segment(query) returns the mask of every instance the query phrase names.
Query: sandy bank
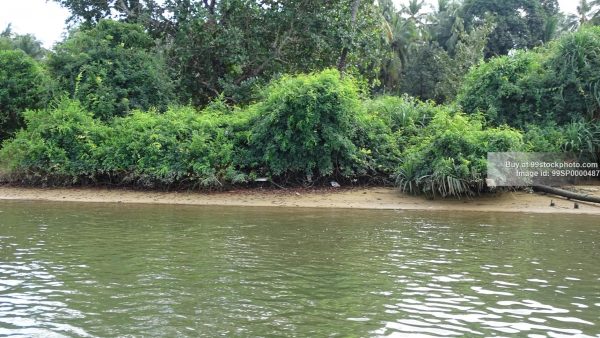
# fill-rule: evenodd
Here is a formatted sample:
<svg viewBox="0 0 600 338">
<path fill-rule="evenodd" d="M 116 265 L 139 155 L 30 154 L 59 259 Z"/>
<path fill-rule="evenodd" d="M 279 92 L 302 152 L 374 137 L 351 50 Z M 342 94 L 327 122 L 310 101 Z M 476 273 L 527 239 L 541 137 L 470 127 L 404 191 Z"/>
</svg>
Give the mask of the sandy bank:
<svg viewBox="0 0 600 338">
<path fill-rule="evenodd" d="M 90 188 L 70 188 L 66 189 L 10 187 L 0 186 L 0 200 L 68 201 L 73 202 L 93 202 L 202 205 L 241 206 L 298 207 L 381 209 L 431 210 L 497 212 L 565 213 L 578 214 L 600 214 L 600 206 L 588 203 L 579 202 L 579 209 L 574 209 L 574 203 L 563 198 L 523 192 L 510 192 L 486 195 L 475 198 L 428 200 L 422 197 L 403 194 L 396 189 L 386 188 L 318 189 L 270 190 L 254 189 L 212 193 L 139 191 L 120 189 Z M 592 194 L 599 194 L 600 187 L 584 188 Z M 550 206 L 550 200 L 554 200 L 555 206 Z"/>
</svg>

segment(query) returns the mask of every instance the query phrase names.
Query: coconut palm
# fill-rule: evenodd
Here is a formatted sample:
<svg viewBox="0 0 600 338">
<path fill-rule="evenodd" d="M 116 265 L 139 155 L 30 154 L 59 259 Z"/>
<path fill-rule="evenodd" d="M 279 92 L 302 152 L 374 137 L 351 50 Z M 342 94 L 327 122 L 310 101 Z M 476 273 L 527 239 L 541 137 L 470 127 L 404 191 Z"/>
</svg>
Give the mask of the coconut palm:
<svg viewBox="0 0 600 338">
<path fill-rule="evenodd" d="M 425 1 L 423 0 L 409 0 L 408 5 L 403 5 L 401 12 L 406 15 L 407 15 L 409 20 L 413 22 L 417 27 L 423 27 L 426 23 L 427 15 L 428 14 L 424 13 Z"/>
<path fill-rule="evenodd" d="M 564 30 L 569 31 L 575 31 L 580 27 L 585 24 L 592 24 L 596 25 L 600 24 L 600 0 L 593 0 L 588 2 L 587 0 L 580 0 L 577 9 L 577 13 L 568 15 L 564 20 L 563 24 Z"/>
<path fill-rule="evenodd" d="M 397 11 L 392 0 L 379 0 L 379 6 L 384 22 L 384 37 L 389 49 L 388 57 L 383 62 L 380 75 L 382 84 L 385 91 L 397 92 L 399 89 L 401 74 L 408 58 L 409 52 L 412 47 L 419 38 L 419 34 L 415 25 L 408 20 L 402 17 L 402 11 Z"/>
</svg>

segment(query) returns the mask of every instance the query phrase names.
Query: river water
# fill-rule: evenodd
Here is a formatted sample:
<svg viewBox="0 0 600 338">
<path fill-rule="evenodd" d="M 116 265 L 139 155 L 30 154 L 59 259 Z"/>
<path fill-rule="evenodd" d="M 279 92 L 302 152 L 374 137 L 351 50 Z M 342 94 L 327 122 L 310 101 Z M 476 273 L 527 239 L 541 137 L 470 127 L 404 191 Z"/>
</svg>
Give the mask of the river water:
<svg viewBox="0 0 600 338">
<path fill-rule="evenodd" d="M 591 216 L 478 213 L 172 206 L 31 202 L 0 202 L 0 336 L 79 337 L 161 337 L 234 336 L 359 337 L 376 336 L 421 337 L 457 336 L 600 337 L 600 217 Z"/>
</svg>

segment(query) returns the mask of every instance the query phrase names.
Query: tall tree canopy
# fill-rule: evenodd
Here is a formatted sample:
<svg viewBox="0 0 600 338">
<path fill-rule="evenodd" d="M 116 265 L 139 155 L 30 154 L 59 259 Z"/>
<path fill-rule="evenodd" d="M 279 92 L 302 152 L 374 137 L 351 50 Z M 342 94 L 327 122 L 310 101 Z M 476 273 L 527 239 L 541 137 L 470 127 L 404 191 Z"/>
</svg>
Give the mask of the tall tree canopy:
<svg viewBox="0 0 600 338">
<path fill-rule="evenodd" d="M 38 60 L 43 58 L 46 54 L 47 50 L 42 47 L 42 43 L 34 36 L 30 34 L 21 35 L 19 34 L 15 34 L 12 30 L 12 26 L 10 23 L 0 34 L 0 50 L 21 50 L 31 57 Z"/>
<path fill-rule="evenodd" d="M 171 71 L 179 80 L 179 91 L 182 100 L 200 105 L 222 93 L 229 100 L 235 102 L 247 102 L 253 98 L 251 94 L 273 77 L 285 73 L 305 72 L 335 66 L 344 50 L 348 54 L 344 59 L 350 72 L 361 73 L 370 81 L 374 81 L 381 62 L 380 36 L 381 21 L 373 1 L 361 1 L 352 16 L 354 0 L 331 1 L 313 0 L 298 1 L 294 0 L 167 0 L 163 1 L 147 0 L 54 0 L 71 10 L 73 22 L 82 22 L 87 26 L 95 26 L 103 17 L 142 24 L 152 37 L 159 39 L 167 55 Z"/>
<path fill-rule="evenodd" d="M 463 6 L 463 15 L 467 26 L 472 27 L 482 24 L 487 13 L 494 16 L 496 27 L 490 35 L 486 51 L 486 57 L 508 54 L 509 50 L 534 47 L 548 41 L 551 35 L 546 32 L 548 22 L 558 15 L 558 7 L 557 0 L 505 0 L 501 1 L 493 0 L 466 0 Z"/>
</svg>

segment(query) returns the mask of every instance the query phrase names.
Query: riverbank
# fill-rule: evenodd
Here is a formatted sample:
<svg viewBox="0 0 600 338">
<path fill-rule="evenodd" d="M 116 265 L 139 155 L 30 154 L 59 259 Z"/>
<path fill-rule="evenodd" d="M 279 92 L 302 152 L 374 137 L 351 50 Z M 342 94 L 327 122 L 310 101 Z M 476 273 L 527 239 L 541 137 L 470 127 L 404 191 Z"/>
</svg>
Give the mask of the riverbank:
<svg viewBox="0 0 600 338">
<path fill-rule="evenodd" d="M 400 193 L 397 189 L 377 187 L 368 188 L 328 189 L 294 189 L 278 190 L 254 189 L 207 193 L 193 192 L 176 192 L 140 191 L 124 189 L 90 188 L 36 188 L 0 186 L 0 200 L 68 201 L 73 202 L 167 204 L 199 205 L 291 207 L 320 208 L 392 209 L 411 210 L 503 212 L 558 213 L 583 214 L 600 214 L 600 206 L 590 203 L 578 202 L 580 209 L 574 209 L 574 202 L 555 196 L 522 192 L 508 192 L 482 195 L 475 198 L 429 200 L 423 197 Z M 581 187 L 584 192 L 600 195 L 600 187 Z M 552 199 L 554 206 L 549 205 Z"/>
</svg>

